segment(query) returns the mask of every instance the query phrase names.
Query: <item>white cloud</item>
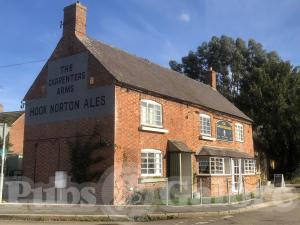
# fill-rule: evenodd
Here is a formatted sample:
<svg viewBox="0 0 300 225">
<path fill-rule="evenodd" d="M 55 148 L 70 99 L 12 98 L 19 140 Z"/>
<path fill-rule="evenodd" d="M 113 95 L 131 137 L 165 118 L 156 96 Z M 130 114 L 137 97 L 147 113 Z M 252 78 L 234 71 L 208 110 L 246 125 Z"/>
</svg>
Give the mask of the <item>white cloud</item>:
<svg viewBox="0 0 300 225">
<path fill-rule="evenodd" d="M 188 13 L 184 12 L 182 12 L 179 17 L 179 20 L 183 22 L 188 23 L 190 20 L 190 15 Z"/>
</svg>

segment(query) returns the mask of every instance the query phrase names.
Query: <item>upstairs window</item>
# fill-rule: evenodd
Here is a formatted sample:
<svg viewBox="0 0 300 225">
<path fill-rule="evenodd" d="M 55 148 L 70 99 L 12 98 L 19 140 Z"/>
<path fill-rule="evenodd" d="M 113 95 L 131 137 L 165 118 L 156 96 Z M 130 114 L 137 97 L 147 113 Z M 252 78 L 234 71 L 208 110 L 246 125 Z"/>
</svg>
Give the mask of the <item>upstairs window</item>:
<svg viewBox="0 0 300 225">
<path fill-rule="evenodd" d="M 206 136 L 211 136 L 211 117 L 208 115 L 204 114 L 200 114 L 200 131 L 201 135 Z"/>
<path fill-rule="evenodd" d="M 141 175 L 144 176 L 162 176 L 162 155 L 161 151 L 157 150 L 149 149 L 143 149 L 141 152 Z"/>
<path fill-rule="evenodd" d="M 161 104 L 158 103 L 150 100 L 141 100 L 141 124 L 143 125 L 155 127 L 162 127 L 162 108 Z"/>
<path fill-rule="evenodd" d="M 236 141 L 243 142 L 244 140 L 244 132 L 243 125 L 239 123 L 236 123 L 235 126 L 235 137 Z"/>
</svg>

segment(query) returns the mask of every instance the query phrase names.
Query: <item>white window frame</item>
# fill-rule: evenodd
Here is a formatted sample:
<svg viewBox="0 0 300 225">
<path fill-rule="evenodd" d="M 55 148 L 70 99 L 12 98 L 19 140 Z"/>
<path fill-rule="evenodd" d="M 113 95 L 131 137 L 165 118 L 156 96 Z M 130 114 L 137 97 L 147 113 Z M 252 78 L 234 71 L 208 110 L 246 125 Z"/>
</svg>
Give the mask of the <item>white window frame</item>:
<svg viewBox="0 0 300 225">
<path fill-rule="evenodd" d="M 163 172 L 163 155 L 161 151 L 160 150 L 152 149 L 142 149 L 141 152 L 141 165 L 140 163 L 141 169 L 141 176 L 144 177 L 161 177 Z M 155 168 L 149 168 L 149 164 L 148 159 L 149 161 L 149 156 L 148 154 L 154 154 L 154 158 L 153 156 L 154 161 L 153 163 Z M 144 157 L 142 157 L 142 154 L 147 154 L 147 156 L 146 158 L 147 162 L 145 163 L 142 162 Z M 149 171 L 150 169 L 154 169 L 154 173 L 149 173 Z M 143 168 L 143 164 L 147 166 Z M 143 172 L 143 170 L 145 170 L 148 172 Z M 158 159 L 158 163 L 157 161 Z"/>
<path fill-rule="evenodd" d="M 163 126 L 163 112 L 162 105 L 154 101 L 146 99 L 142 99 L 140 102 L 140 113 L 141 125 L 152 127 L 162 128 Z M 155 107 L 159 107 L 160 111 L 160 120 L 156 120 L 155 118 L 157 115 L 155 111 L 156 110 Z M 150 112 L 149 105 L 152 105 L 154 110 L 154 112 L 153 110 L 154 116 L 152 113 L 150 117 Z M 147 106 L 145 108 L 143 105 L 144 102 Z M 157 124 L 157 122 L 159 123 L 161 124 Z"/>
<path fill-rule="evenodd" d="M 210 157 L 209 160 L 209 167 L 210 171 L 209 171 L 211 175 L 224 175 L 225 173 L 225 162 L 223 157 Z M 222 172 L 218 171 L 214 171 L 212 170 L 212 166 L 213 162 L 215 165 L 214 166 L 216 169 L 217 165 L 216 165 L 218 160 L 221 160 L 222 164 Z M 214 159 L 214 162 L 213 161 Z"/>
<path fill-rule="evenodd" d="M 256 160 L 252 159 L 245 159 L 243 160 L 244 162 L 244 173 L 242 174 L 249 175 L 255 175 L 256 173 Z"/>
<path fill-rule="evenodd" d="M 243 124 L 239 123 L 235 123 L 235 140 L 239 142 L 244 142 L 244 128 Z"/>
<path fill-rule="evenodd" d="M 210 173 L 210 157 L 205 157 L 204 160 L 205 158 L 205 162 L 200 156 L 198 164 L 198 174 L 204 174 L 209 175 Z M 207 165 L 205 164 L 205 166 L 208 166 L 208 170 L 207 173 L 203 173 L 200 169 L 201 169 L 201 164 L 205 163 L 203 162 L 207 163 Z"/>
<path fill-rule="evenodd" d="M 210 116 L 206 114 L 201 113 L 199 117 L 200 119 L 200 134 L 204 136 L 211 137 L 211 123 L 212 125 L 211 120 L 211 116 Z M 203 119 L 209 119 L 210 126 L 209 128 L 209 132 L 204 131 L 203 133 L 204 128 L 205 129 L 203 125 Z"/>
</svg>

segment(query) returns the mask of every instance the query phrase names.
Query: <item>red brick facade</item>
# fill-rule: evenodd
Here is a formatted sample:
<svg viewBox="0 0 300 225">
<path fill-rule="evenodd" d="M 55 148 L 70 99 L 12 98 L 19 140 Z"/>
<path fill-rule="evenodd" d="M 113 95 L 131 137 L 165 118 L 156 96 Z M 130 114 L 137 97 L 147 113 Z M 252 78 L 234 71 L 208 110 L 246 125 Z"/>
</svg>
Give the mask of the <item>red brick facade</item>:
<svg viewBox="0 0 300 225">
<path fill-rule="evenodd" d="M 252 127 L 250 123 L 228 115 L 224 115 L 207 109 L 184 104 L 159 97 L 116 86 L 116 107 L 115 116 L 116 120 L 115 125 L 115 143 L 116 147 L 115 154 L 115 189 L 119 190 L 115 196 L 116 202 L 121 202 L 125 201 L 126 196 L 130 195 L 130 188 L 136 189 L 151 188 L 158 188 L 165 185 L 165 182 L 161 182 L 148 184 L 139 184 L 138 180 L 141 178 L 141 160 L 140 155 L 142 149 L 154 149 L 161 150 L 163 154 L 163 176 L 167 176 L 167 144 L 169 139 L 176 139 L 185 142 L 190 149 L 195 153 L 200 150 L 202 146 L 214 146 L 238 149 L 251 155 L 254 156 L 253 142 L 252 137 Z M 216 127 L 215 125 L 218 120 L 224 120 L 229 121 L 233 124 L 237 122 L 244 125 L 244 142 L 239 142 L 235 141 L 231 142 L 217 141 L 209 141 L 201 140 L 200 135 L 200 113 L 204 113 L 210 115 L 212 119 L 212 137 L 216 137 Z M 140 101 L 143 99 L 149 99 L 161 104 L 163 109 L 163 128 L 169 131 L 167 134 L 152 132 L 140 131 Z M 231 176 L 214 176 L 209 178 L 211 193 L 208 195 L 217 196 L 227 195 L 226 184 L 226 178 Z M 194 179 L 194 191 L 198 191 L 200 176 L 197 176 L 198 172 L 198 157 L 192 156 L 193 162 L 193 172 L 197 179 Z M 123 175 L 124 168 L 130 170 L 131 175 L 130 180 L 126 180 Z M 247 189 L 253 190 L 247 183 Z M 123 179 L 116 179 L 121 176 L 124 177 Z M 206 175 L 202 179 L 207 180 Z M 254 186 L 258 183 L 255 182 Z"/>
<path fill-rule="evenodd" d="M 24 134 L 24 128 L 25 118 L 25 114 L 23 114 L 11 125 L 10 130 L 10 144 L 12 144 L 11 148 L 10 149 L 12 153 L 12 154 L 21 155 L 23 154 L 23 150 Z"/>
<path fill-rule="evenodd" d="M 113 174 L 106 185 L 104 192 L 99 189 L 97 195 L 101 198 L 105 197 L 107 203 L 124 204 L 136 189 L 154 188 L 165 187 L 165 181 L 142 184 L 139 181 L 141 177 L 141 149 L 156 149 L 161 151 L 163 155 L 163 177 L 167 177 L 167 148 L 168 140 L 173 139 L 183 141 L 195 154 L 204 146 L 222 147 L 237 149 L 250 155 L 254 155 L 251 123 L 246 120 L 242 119 L 199 106 L 183 103 L 166 98 L 156 94 L 150 94 L 143 91 L 139 91 L 129 86 L 123 86 L 117 83 L 105 68 L 93 55 L 89 53 L 88 64 L 88 88 L 100 87 L 109 85 L 113 87 L 115 107 L 110 116 L 101 117 L 88 117 L 76 120 L 38 124 L 25 124 L 24 156 L 23 165 L 24 175 L 36 182 L 48 183 L 49 177 L 53 177 L 56 171 L 61 170 L 70 172 L 70 152 L 68 141 L 72 141 L 77 134 L 90 135 L 97 124 L 101 127 L 100 137 L 110 141 L 114 145 L 104 150 L 105 160 L 100 164 L 96 165 L 95 169 L 107 169 Z M 216 137 L 216 121 L 221 120 L 229 121 L 233 126 L 237 122 L 244 125 L 244 142 L 227 142 L 215 140 L 209 141 L 200 139 L 200 112 L 211 116 L 212 132 L 212 137 Z M 74 27 L 67 26 L 64 35 L 58 44 L 49 61 L 87 51 L 76 35 L 85 35 L 85 17 L 85 11 L 79 6 L 79 21 L 78 30 L 74 31 Z M 147 132 L 140 130 L 141 119 L 140 105 L 142 99 L 152 100 L 162 105 L 163 114 L 163 127 L 168 133 Z M 47 64 L 46 64 L 24 99 L 29 100 L 39 99 L 46 96 L 45 86 L 47 81 Z M 207 178 L 203 178 L 213 196 L 226 194 L 226 176 L 210 176 Z M 193 178 L 194 184 L 194 192 L 199 192 L 198 160 L 197 156 L 192 155 Z M 246 184 L 246 190 L 251 191 L 254 185 Z M 248 180 L 255 182 L 255 176 L 250 176 Z M 219 183 L 217 189 L 212 183 Z M 89 83 L 92 78 L 93 82 Z"/>
<path fill-rule="evenodd" d="M 110 116 L 94 118 L 86 118 L 75 121 L 67 121 L 44 124 L 34 124 L 32 125 L 26 124 L 25 129 L 23 172 L 25 177 L 28 177 L 36 183 L 41 182 L 47 185 L 51 179 L 52 181 L 56 171 L 67 171 L 69 175 L 71 166 L 69 142 L 73 142 L 77 135 L 83 136 L 92 134 L 96 126 L 100 127 L 100 137 L 112 143 L 114 142 L 114 116 L 112 111 Z M 98 63 L 92 55 L 88 55 L 88 88 L 111 85 L 113 82 L 111 77 L 102 65 Z M 70 35 L 62 38 L 58 44 L 49 61 L 76 54 L 86 50 L 75 36 Z M 47 75 L 47 63 L 42 70 L 29 91 L 26 96 L 26 100 L 30 100 L 40 98 L 45 96 L 45 90 Z M 97 166 L 98 170 L 102 170 L 112 168 L 114 155 L 113 147 L 104 148 L 102 153 L 106 156 L 106 160 Z M 109 189 L 107 193 L 101 193 L 105 195 L 113 196 L 113 189 Z M 89 82 L 90 77 L 95 77 L 95 83 L 90 86 Z M 98 202 L 101 202 L 102 196 L 98 195 Z"/>
</svg>

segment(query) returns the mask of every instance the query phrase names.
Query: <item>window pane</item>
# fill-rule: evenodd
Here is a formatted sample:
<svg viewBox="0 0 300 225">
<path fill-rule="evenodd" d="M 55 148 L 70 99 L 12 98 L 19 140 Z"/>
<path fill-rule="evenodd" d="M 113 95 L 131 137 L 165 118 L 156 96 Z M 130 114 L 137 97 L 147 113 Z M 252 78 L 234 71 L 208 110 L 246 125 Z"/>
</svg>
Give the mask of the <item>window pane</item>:
<svg viewBox="0 0 300 225">
<path fill-rule="evenodd" d="M 142 124 L 146 123 L 147 117 L 147 107 L 143 105 L 142 104 L 141 111 L 141 123 L 144 123 Z"/>
<path fill-rule="evenodd" d="M 225 174 L 231 174 L 231 162 L 230 158 L 226 158 L 224 159 L 225 167 Z"/>
<path fill-rule="evenodd" d="M 148 164 L 148 168 L 155 168 L 154 165 L 155 164 L 150 164 L 152 163 Z"/>
<path fill-rule="evenodd" d="M 149 169 L 148 172 L 148 174 L 154 174 L 155 169 L 154 171 L 154 169 Z"/>
<path fill-rule="evenodd" d="M 154 158 L 154 153 L 148 153 L 148 157 L 151 158 L 149 157 Z"/>
<path fill-rule="evenodd" d="M 160 104 L 151 103 L 151 102 L 142 101 L 141 106 L 141 120 L 142 124 L 153 126 L 157 126 L 161 127 L 162 125 L 162 108 Z"/>
<path fill-rule="evenodd" d="M 199 173 L 202 174 L 208 174 L 209 172 L 209 158 L 207 157 L 201 157 L 199 160 Z"/>
<path fill-rule="evenodd" d="M 211 121 L 210 117 L 204 115 L 200 115 L 200 126 L 201 134 L 210 136 L 211 134 Z"/>
<path fill-rule="evenodd" d="M 158 111 L 162 110 L 161 109 L 161 106 L 159 105 L 155 105 L 155 109 Z"/>
<path fill-rule="evenodd" d="M 223 174 L 224 172 L 223 167 L 224 163 L 224 159 L 222 158 L 215 157 L 211 157 L 210 160 L 210 170 L 212 174 Z"/>
<path fill-rule="evenodd" d="M 244 139 L 243 125 L 239 124 L 236 124 L 235 127 L 235 136 L 237 141 L 243 141 Z"/>
<path fill-rule="evenodd" d="M 255 160 L 249 160 L 245 159 L 244 162 L 244 173 L 247 174 L 255 174 L 256 168 L 256 164 Z"/>
<path fill-rule="evenodd" d="M 161 176 L 162 172 L 162 154 L 160 153 L 149 152 L 147 153 L 141 153 L 141 171 L 142 175 L 154 175 Z"/>
</svg>

